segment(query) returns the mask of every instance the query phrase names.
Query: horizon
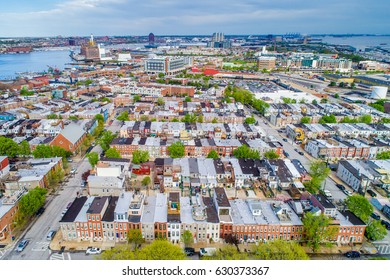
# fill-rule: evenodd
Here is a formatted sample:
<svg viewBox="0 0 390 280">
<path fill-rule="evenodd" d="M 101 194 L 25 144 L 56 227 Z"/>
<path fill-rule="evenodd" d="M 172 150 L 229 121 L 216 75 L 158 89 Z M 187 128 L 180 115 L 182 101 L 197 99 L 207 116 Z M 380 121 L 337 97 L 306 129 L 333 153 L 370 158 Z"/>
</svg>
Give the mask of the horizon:
<svg viewBox="0 0 390 280">
<path fill-rule="evenodd" d="M 130 36 L 125 34 L 169 33 L 174 34 L 206 34 L 216 32 L 222 32 L 226 34 L 277 34 L 293 32 L 299 32 L 303 34 L 386 34 L 390 28 L 390 23 L 388 16 L 390 1 L 379 0 L 368 3 L 364 0 L 329 0 L 325 2 L 301 0 L 276 0 L 272 1 L 260 0 L 242 0 L 238 2 L 231 0 L 199 0 L 195 2 L 182 0 L 146 0 L 139 2 L 132 0 L 38 0 L 34 1 L 24 0 L 10 1 L 0 0 L 2 7 L 0 14 L 0 37 L 54 37 L 60 34 L 65 37 L 77 36 L 77 34 L 118 34 L 114 36 Z"/>
</svg>

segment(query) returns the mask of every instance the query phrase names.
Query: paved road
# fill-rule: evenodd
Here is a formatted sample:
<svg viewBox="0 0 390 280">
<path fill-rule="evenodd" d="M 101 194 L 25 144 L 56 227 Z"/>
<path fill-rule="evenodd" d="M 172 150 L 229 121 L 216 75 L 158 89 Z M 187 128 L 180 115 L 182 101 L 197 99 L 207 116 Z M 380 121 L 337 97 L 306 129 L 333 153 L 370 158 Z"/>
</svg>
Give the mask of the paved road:
<svg viewBox="0 0 390 280">
<path fill-rule="evenodd" d="M 307 156 L 308 156 L 306 152 L 298 145 L 289 139 L 288 142 L 284 142 L 282 138 L 287 138 L 285 134 L 278 132 L 276 128 L 271 127 L 269 123 L 259 116 L 255 115 L 255 117 L 258 122 L 260 127 L 265 131 L 267 136 L 272 136 L 283 145 L 283 149 L 289 154 L 289 159 L 296 159 L 300 161 L 306 170 L 310 171 L 310 161 Z M 324 188 L 330 191 L 334 200 L 337 201 L 341 199 L 344 200 L 346 197 L 346 195 L 336 187 L 336 183 L 329 177 L 327 177 L 324 183 Z M 304 152 L 303 156 L 299 154 L 296 150 Z"/>
<path fill-rule="evenodd" d="M 51 258 L 51 252 L 49 249 L 49 242 L 46 238 L 47 233 L 51 230 L 59 230 L 59 222 L 62 216 L 61 214 L 69 202 L 74 200 L 78 192 L 82 191 L 81 184 L 81 175 L 92 167 L 90 165 L 86 157 L 77 162 L 71 163 L 71 167 L 76 167 L 76 174 L 69 178 L 69 182 L 65 184 L 63 188 L 58 191 L 58 193 L 47 199 L 53 199 L 48 204 L 44 213 L 38 218 L 25 235 L 22 235 L 21 239 L 25 239 L 29 240 L 29 243 L 23 252 L 19 253 L 14 250 L 17 243 L 16 241 L 13 247 L 3 257 L 3 259 L 13 260 L 17 259 L 36 260 L 47 260 Z M 100 146 L 95 146 L 92 151 L 100 153 L 102 150 Z"/>
</svg>

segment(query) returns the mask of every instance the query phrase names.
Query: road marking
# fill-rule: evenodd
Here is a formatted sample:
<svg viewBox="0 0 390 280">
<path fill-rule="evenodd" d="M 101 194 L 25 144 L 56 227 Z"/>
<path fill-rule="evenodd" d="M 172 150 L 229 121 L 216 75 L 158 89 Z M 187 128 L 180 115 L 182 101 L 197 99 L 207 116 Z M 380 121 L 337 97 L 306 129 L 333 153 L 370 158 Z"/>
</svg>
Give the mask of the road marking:
<svg viewBox="0 0 390 280">
<path fill-rule="evenodd" d="M 42 242 L 35 242 L 34 247 L 30 250 L 35 251 L 46 251 L 48 249 L 50 242 L 46 241 Z"/>
<path fill-rule="evenodd" d="M 64 260 L 64 254 L 62 253 L 54 253 L 50 256 L 50 260 Z"/>
<path fill-rule="evenodd" d="M 5 249 L 7 250 L 1 250 L 0 253 L 0 259 L 7 253 L 9 249 Z"/>
</svg>

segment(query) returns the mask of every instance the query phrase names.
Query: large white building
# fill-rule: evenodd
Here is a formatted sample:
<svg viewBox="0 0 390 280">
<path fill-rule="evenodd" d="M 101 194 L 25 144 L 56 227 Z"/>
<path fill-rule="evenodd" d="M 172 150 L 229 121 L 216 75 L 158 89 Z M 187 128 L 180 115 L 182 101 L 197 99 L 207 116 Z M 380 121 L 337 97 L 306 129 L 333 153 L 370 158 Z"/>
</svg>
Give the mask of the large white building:
<svg viewBox="0 0 390 280">
<path fill-rule="evenodd" d="M 145 60 L 144 71 L 149 74 L 155 74 L 162 73 L 165 75 L 170 75 L 175 74 L 188 68 L 193 65 L 193 61 L 192 57 L 152 57 Z"/>
</svg>

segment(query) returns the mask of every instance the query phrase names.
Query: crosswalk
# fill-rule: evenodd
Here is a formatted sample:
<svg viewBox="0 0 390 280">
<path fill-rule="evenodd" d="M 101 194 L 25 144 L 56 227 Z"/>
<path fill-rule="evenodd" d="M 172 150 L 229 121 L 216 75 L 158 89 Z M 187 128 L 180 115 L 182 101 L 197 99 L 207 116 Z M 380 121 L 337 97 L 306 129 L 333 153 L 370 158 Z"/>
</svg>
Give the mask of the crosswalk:
<svg viewBox="0 0 390 280">
<path fill-rule="evenodd" d="M 70 254 L 68 253 L 53 253 L 51 254 L 49 259 L 52 260 L 71 260 Z"/>
<path fill-rule="evenodd" d="M 44 241 L 40 242 L 35 242 L 35 243 L 32 249 L 30 250 L 35 251 L 46 251 L 48 249 L 50 242 L 48 241 Z"/>
<path fill-rule="evenodd" d="M 0 250 L 0 259 L 2 259 L 4 255 L 8 252 L 8 249 L 4 249 L 6 250 Z"/>
</svg>

